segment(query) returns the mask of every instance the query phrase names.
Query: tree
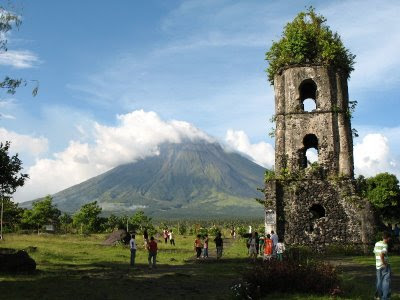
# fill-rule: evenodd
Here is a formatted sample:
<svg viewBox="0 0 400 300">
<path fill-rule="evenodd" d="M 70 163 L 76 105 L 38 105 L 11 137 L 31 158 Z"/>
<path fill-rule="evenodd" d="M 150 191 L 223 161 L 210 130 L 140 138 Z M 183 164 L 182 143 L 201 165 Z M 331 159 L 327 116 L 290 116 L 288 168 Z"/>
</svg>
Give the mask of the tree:
<svg viewBox="0 0 400 300">
<path fill-rule="evenodd" d="M 385 220 L 388 221 L 392 220 L 399 221 L 400 215 L 400 193 L 399 182 L 396 176 L 392 174 L 385 172 L 369 178 L 365 178 L 361 176 L 357 178 L 358 186 L 359 190 L 363 196 L 367 198 L 381 217 Z"/>
<path fill-rule="evenodd" d="M 39 235 L 40 230 L 44 225 L 49 224 L 57 224 L 59 220 L 61 213 L 57 207 L 52 204 L 52 198 L 49 194 L 42 200 L 34 202 L 32 206 L 33 206 L 31 210 L 26 210 L 23 215 L 22 222 L 29 226 L 36 227 Z"/>
<path fill-rule="evenodd" d="M 143 231 L 145 229 L 151 230 L 153 227 L 151 220 L 153 219 L 145 215 L 143 211 L 138 211 L 130 218 L 129 222 L 132 226 L 132 230 L 136 231 L 137 230 Z"/>
<path fill-rule="evenodd" d="M 82 206 L 79 211 L 74 214 L 73 219 L 73 224 L 76 226 L 81 228 L 81 233 L 85 228 L 85 231 L 92 232 L 96 232 L 100 229 L 101 221 L 100 217 L 99 217 L 102 211 L 102 209 L 97 203 L 97 201 L 93 201 L 95 202 L 88 203 Z"/>
<path fill-rule="evenodd" d="M 5 197 L 3 203 L 3 229 L 4 227 L 9 230 L 15 229 L 14 230 L 20 225 L 22 216 L 24 211 L 24 209 L 20 208 L 18 204 L 18 203 L 13 202 L 10 198 Z"/>
<path fill-rule="evenodd" d="M 322 15 L 318 15 L 311 6 L 306 12 L 301 12 L 296 16 L 294 20 L 286 25 L 282 34 L 282 38 L 277 42 L 273 42 L 272 46 L 266 54 L 266 60 L 270 61 L 267 70 L 269 82 L 273 85 L 274 77 L 283 67 L 297 65 L 326 65 L 335 67 L 342 70 L 349 76 L 354 69 L 355 57 L 343 44 L 340 37 L 337 33 L 333 33 L 325 23 L 326 19 Z"/>
<path fill-rule="evenodd" d="M 3 226 L 4 204 L 6 200 L 10 198 L 17 188 L 24 185 L 25 181 L 28 177 L 28 174 L 19 173 L 22 169 L 22 161 L 18 157 L 18 153 L 11 157 L 9 153 L 10 142 L 5 142 L 4 144 L 0 141 L 0 197 L 1 201 L 0 222 L 0 240 L 3 239 Z"/>
<path fill-rule="evenodd" d="M 22 23 L 21 17 L 7 9 L 3 6 L 0 6 L 0 55 L 8 51 L 6 34 L 15 27 L 15 28 L 19 29 Z M 12 78 L 8 76 L 4 76 L 6 77 L 0 83 L 0 88 L 5 89 L 7 93 L 11 94 L 15 94 L 17 88 L 21 86 L 25 86 L 29 83 L 27 80 L 20 78 Z M 36 96 L 38 92 L 38 80 L 31 80 L 36 82 L 36 86 L 33 88 L 32 93 L 33 96 Z"/>
<path fill-rule="evenodd" d="M 73 221 L 71 216 L 69 214 L 65 213 L 63 213 L 59 218 L 60 225 L 64 232 L 65 233 L 67 233 L 71 226 Z"/>
<path fill-rule="evenodd" d="M 106 226 L 106 230 L 110 230 L 111 232 L 116 228 L 120 228 L 121 220 L 119 217 L 113 214 L 111 214 L 107 219 L 105 226 Z"/>
</svg>

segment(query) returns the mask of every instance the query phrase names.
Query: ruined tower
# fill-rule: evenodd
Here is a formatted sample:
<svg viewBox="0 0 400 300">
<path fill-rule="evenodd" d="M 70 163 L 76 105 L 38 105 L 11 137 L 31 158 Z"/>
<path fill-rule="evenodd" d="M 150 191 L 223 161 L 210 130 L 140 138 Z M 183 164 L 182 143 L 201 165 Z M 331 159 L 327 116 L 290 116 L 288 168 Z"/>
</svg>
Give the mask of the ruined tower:
<svg viewBox="0 0 400 300">
<path fill-rule="evenodd" d="M 266 201 L 266 224 L 268 229 L 276 228 L 279 236 L 283 237 L 287 244 L 304 244 L 322 247 L 335 243 L 351 243 L 355 244 L 368 243 L 372 236 L 371 218 L 367 202 L 357 196 L 354 175 L 352 131 L 351 129 L 347 80 L 347 75 L 334 67 L 313 65 L 287 67 L 275 75 L 274 80 L 276 120 L 275 139 L 275 173 L 267 174 L 265 191 Z M 317 161 L 311 164 L 309 149 L 315 149 L 314 155 L 318 156 Z M 314 107 L 308 110 L 305 106 L 306 101 L 313 103 Z"/>
</svg>

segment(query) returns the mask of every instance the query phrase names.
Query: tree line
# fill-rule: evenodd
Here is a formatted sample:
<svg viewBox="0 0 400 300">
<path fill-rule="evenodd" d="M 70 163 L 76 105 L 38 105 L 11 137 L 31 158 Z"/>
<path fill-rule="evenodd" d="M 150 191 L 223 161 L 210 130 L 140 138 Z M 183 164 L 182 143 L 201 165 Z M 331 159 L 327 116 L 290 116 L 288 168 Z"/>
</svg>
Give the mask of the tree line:
<svg viewBox="0 0 400 300">
<path fill-rule="evenodd" d="M 14 203 L 10 198 L 6 198 L 4 202 L 4 214 L 3 219 L 5 231 L 34 230 L 39 233 L 47 228 L 53 231 L 64 233 L 87 233 L 110 232 L 116 229 L 126 229 L 129 231 L 141 231 L 145 228 L 152 231 L 154 227 L 152 223 L 152 218 L 145 215 L 143 211 L 137 211 L 131 215 L 117 216 L 112 214 L 107 217 L 101 215 L 102 209 L 96 201 L 82 205 L 80 209 L 73 214 L 63 213 L 54 205 L 52 197 L 48 194 L 44 199 L 34 202 L 31 209 L 26 209 L 19 207 L 18 203 Z"/>
</svg>

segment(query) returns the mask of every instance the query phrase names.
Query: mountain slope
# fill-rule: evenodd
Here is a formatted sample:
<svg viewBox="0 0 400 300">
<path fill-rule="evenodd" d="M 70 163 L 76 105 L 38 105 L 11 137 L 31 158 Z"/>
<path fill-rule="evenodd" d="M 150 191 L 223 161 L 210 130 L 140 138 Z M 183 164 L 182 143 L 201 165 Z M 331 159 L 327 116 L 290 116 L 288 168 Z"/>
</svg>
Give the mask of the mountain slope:
<svg viewBox="0 0 400 300">
<path fill-rule="evenodd" d="M 127 213 L 127 210 L 142 209 L 150 215 L 168 217 L 236 216 L 263 216 L 262 207 L 253 199 L 262 195 L 255 189 L 262 186 L 264 169 L 246 158 L 236 153 L 229 153 L 224 151 L 219 144 L 202 142 L 188 142 L 180 144 L 165 144 L 160 147 L 160 154 L 132 163 L 119 166 L 105 173 L 53 195 L 55 204 L 63 211 L 75 212 L 82 204 L 97 200 L 105 211 L 116 213 Z"/>
</svg>

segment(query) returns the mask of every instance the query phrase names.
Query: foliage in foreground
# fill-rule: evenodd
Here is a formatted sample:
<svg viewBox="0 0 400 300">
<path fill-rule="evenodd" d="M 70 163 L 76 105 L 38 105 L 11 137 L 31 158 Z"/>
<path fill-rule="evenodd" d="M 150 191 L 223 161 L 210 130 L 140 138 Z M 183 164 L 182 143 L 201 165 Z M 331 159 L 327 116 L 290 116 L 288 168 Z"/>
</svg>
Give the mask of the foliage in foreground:
<svg viewBox="0 0 400 300">
<path fill-rule="evenodd" d="M 301 12 L 296 16 L 294 20 L 286 25 L 283 32 L 282 37 L 279 41 L 273 43 L 270 49 L 266 54 L 266 60 L 270 61 L 267 70 L 269 82 L 273 85 L 274 77 L 282 68 L 289 66 L 296 65 L 316 64 L 332 66 L 342 70 L 349 76 L 354 69 L 354 61 L 355 57 L 343 44 L 340 37 L 337 33 L 333 33 L 325 23 L 326 18 L 316 13 L 311 6 L 306 12 Z"/>
<path fill-rule="evenodd" d="M 336 270 L 331 264 L 314 261 L 301 262 L 292 260 L 288 260 L 281 262 L 273 260 L 256 266 L 252 269 L 243 274 L 243 280 L 232 288 L 237 297 L 243 299 L 257 299 L 268 294 L 275 293 L 291 293 L 326 294 L 335 295 L 340 293 L 340 281 L 339 276 Z"/>
</svg>

